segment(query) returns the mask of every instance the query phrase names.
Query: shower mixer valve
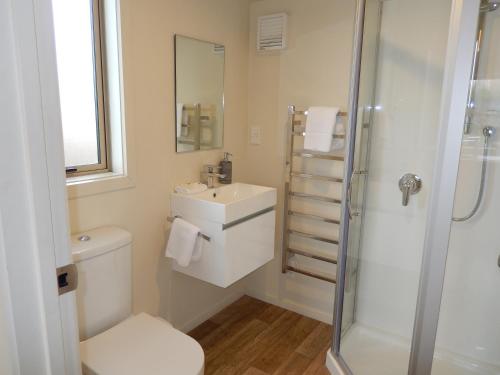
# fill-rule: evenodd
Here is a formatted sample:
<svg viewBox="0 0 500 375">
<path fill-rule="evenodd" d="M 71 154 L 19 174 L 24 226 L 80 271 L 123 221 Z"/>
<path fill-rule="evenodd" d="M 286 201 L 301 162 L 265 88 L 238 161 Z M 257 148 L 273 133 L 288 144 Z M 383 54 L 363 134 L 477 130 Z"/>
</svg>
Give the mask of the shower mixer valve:
<svg viewBox="0 0 500 375">
<path fill-rule="evenodd" d="M 420 177 L 416 175 L 411 173 L 407 173 L 400 178 L 399 183 L 399 187 L 403 194 L 402 199 L 402 205 L 407 206 L 409 202 L 410 195 L 416 194 L 421 190 L 422 182 Z"/>
</svg>

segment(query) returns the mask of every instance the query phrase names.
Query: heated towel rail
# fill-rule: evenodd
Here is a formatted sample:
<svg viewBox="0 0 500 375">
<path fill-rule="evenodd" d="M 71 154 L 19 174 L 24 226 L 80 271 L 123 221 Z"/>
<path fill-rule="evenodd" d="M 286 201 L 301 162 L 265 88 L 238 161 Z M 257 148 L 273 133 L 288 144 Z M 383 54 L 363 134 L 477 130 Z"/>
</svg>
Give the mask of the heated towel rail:
<svg viewBox="0 0 500 375">
<path fill-rule="evenodd" d="M 297 249 L 290 246 L 290 235 L 331 244 L 338 245 L 338 239 L 314 234 L 292 229 L 290 223 L 293 216 L 330 224 L 339 225 L 339 220 L 320 215 L 295 210 L 291 209 L 291 201 L 296 198 L 320 201 L 326 204 L 341 205 L 341 200 L 334 197 L 313 194 L 293 191 L 293 179 L 303 179 L 318 180 L 342 185 L 344 179 L 337 177 L 314 174 L 303 170 L 299 171 L 294 170 L 293 158 L 310 158 L 328 160 L 335 162 L 344 162 L 344 157 L 330 153 L 316 152 L 305 150 L 297 150 L 295 146 L 295 138 L 305 136 L 305 119 L 307 115 L 307 111 L 296 110 L 295 106 L 288 106 L 289 124 L 287 138 L 286 180 L 285 185 L 283 236 L 282 261 L 282 273 L 289 271 L 301 274 L 332 283 L 336 283 L 336 279 L 328 275 L 290 265 L 289 261 L 292 256 L 298 255 L 333 264 L 337 263 L 337 255 L 328 255 L 305 249 Z M 347 117 L 347 112 L 339 112 L 337 117 Z M 334 138 L 343 138 L 344 135 L 335 134 Z"/>
</svg>

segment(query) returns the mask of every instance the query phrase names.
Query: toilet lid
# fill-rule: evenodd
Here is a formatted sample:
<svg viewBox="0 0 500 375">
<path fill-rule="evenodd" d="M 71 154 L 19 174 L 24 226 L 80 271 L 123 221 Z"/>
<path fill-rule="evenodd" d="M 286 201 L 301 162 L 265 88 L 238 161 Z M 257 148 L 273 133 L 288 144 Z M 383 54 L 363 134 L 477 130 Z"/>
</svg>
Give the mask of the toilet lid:
<svg viewBox="0 0 500 375">
<path fill-rule="evenodd" d="M 197 375 L 203 373 L 204 361 L 204 354 L 200 345 L 192 338 L 174 328 L 167 322 L 144 313 L 142 313 L 128 319 L 100 334 L 80 343 L 81 359 L 85 369 L 98 375 L 159 375 L 174 374 Z"/>
</svg>

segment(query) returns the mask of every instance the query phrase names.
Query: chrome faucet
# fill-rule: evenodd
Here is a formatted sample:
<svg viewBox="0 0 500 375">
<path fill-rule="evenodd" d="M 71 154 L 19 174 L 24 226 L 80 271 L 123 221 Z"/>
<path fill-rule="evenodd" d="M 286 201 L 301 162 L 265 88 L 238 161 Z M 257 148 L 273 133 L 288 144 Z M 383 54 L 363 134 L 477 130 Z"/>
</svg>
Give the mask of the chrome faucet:
<svg viewBox="0 0 500 375">
<path fill-rule="evenodd" d="M 210 188 L 214 188 L 215 186 L 215 182 L 217 178 L 223 178 L 226 176 L 225 175 L 217 173 L 217 172 L 220 168 L 219 166 L 211 165 L 204 165 L 200 177 L 201 182 L 205 184 Z"/>
</svg>

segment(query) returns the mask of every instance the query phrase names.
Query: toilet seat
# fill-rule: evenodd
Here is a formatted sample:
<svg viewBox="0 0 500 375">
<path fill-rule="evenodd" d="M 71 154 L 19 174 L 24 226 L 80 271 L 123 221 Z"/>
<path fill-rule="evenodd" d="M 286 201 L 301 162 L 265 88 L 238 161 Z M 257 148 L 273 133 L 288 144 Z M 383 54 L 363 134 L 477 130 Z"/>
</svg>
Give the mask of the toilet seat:
<svg viewBox="0 0 500 375">
<path fill-rule="evenodd" d="M 80 351 L 84 374 L 105 375 L 165 375 L 169 374 L 182 375 L 202 375 L 204 370 L 204 353 L 198 342 L 173 327 L 165 320 L 153 317 L 145 313 L 141 313 L 126 320 L 106 331 L 80 343 Z"/>
</svg>

